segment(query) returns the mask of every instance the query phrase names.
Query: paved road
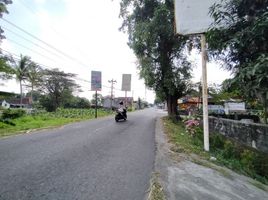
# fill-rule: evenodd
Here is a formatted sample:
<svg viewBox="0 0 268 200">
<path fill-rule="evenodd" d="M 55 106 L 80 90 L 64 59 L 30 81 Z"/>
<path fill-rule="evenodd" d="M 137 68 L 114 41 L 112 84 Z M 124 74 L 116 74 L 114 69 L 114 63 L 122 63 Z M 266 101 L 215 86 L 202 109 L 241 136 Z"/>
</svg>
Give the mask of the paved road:
<svg viewBox="0 0 268 200">
<path fill-rule="evenodd" d="M 147 109 L 147 110 L 129 113 L 129 120 L 125 122 L 115 123 L 113 118 L 109 117 L 95 120 L 68 125 L 61 128 L 7 138 L 0 140 L 0 199 L 9 200 L 32 200 L 46 199 L 49 200 L 118 200 L 141 200 L 145 198 L 149 185 L 149 180 L 153 169 L 155 152 L 155 142 L 154 138 L 155 126 L 155 120 L 157 113 L 154 109 Z"/>
</svg>

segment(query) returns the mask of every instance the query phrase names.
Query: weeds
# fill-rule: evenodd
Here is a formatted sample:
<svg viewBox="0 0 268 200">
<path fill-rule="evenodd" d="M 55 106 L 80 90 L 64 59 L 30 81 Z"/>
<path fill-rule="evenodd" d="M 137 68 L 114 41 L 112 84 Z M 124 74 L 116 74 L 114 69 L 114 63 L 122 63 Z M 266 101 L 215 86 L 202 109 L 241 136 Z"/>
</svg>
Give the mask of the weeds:
<svg viewBox="0 0 268 200">
<path fill-rule="evenodd" d="M 162 120 L 164 121 L 165 129 L 171 141 L 172 142 L 186 153 L 195 153 L 201 156 L 202 158 L 207 159 L 212 156 L 216 158 L 216 161 L 212 161 L 216 163 L 216 164 L 223 165 L 231 169 L 243 174 L 251 177 L 265 184 L 268 184 L 268 158 L 267 154 L 262 153 L 248 147 L 240 145 L 236 142 L 218 134 L 210 134 L 210 152 L 203 151 L 203 134 L 202 130 L 195 127 L 195 133 L 193 134 L 188 131 L 186 131 L 188 127 L 185 127 L 183 123 L 174 123 L 166 118 Z"/>
</svg>

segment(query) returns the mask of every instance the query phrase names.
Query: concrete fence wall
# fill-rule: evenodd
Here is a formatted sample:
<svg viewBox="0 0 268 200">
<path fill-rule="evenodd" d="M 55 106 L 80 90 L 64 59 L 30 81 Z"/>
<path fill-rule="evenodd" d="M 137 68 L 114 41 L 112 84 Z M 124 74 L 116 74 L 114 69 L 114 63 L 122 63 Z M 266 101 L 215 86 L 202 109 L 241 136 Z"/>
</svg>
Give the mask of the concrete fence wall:
<svg viewBox="0 0 268 200">
<path fill-rule="evenodd" d="M 209 117 L 209 126 L 210 132 L 214 132 L 219 133 L 228 137 L 232 138 L 241 143 L 246 145 L 257 149 L 263 152 L 268 153 L 268 125 L 252 123 L 247 123 L 234 120 L 219 118 L 213 117 Z"/>
</svg>

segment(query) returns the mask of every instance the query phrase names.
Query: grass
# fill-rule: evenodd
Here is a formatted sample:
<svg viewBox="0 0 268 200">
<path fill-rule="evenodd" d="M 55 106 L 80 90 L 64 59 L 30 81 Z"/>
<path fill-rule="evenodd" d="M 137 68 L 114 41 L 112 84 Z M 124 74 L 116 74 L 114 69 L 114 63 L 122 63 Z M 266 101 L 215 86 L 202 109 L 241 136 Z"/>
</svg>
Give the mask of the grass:
<svg viewBox="0 0 268 200">
<path fill-rule="evenodd" d="M 186 132 L 184 124 L 181 122 L 176 123 L 168 118 L 163 118 L 164 127 L 170 141 L 174 145 L 171 150 L 175 152 L 190 154 L 195 154 L 206 161 L 201 161 L 198 159 L 193 159 L 193 162 L 208 167 L 212 168 L 220 172 L 224 176 L 228 178 L 232 178 L 230 174 L 225 170 L 215 167 L 207 162 L 212 156 L 217 159 L 214 161 L 209 161 L 217 165 L 224 166 L 237 172 L 248 176 L 260 182 L 264 184 L 268 184 L 268 157 L 267 155 L 247 147 L 238 144 L 238 143 L 228 139 L 221 135 L 217 134 L 211 134 L 210 139 L 210 152 L 205 152 L 203 146 L 203 134 L 196 134 L 196 136 L 191 136 Z"/>
<path fill-rule="evenodd" d="M 162 186 L 161 185 L 158 180 L 158 174 L 156 173 L 154 174 L 153 175 L 153 176 L 151 180 L 150 191 L 148 198 L 148 200 L 165 200 L 165 198 Z"/>
<path fill-rule="evenodd" d="M 14 125 L 4 123 L 0 121 L 0 137 L 3 137 L 17 134 L 22 133 L 24 133 L 30 130 L 37 129 L 57 127 L 70 123 L 95 118 L 95 111 L 92 109 L 60 109 L 56 111 L 58 112 L 51 113 L 45 112 L 33 115 L 25 115 L 21 117 L 14 119 L 10 120 Z M 105 116 L 113 114 L 111 113 L 113 112 L 102 110 L 98 110 L 98 117 L 102 117 Z"/>
</svg>

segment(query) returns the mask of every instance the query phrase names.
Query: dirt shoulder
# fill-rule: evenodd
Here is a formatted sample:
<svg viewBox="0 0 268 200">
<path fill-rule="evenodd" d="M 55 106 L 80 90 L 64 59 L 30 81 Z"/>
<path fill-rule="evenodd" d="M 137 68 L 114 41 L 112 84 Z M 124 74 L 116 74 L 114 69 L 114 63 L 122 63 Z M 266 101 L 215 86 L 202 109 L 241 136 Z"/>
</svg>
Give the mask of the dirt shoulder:
<svg viewBox="0 0 268 200">
<path fill-rule="evenodd" d="M 155 173 L 157 173 L 159 182 L 163 188 L 166 199 L 171 200 L 213 200 L 217 199 L 222 200 L 259 200 L 268 199 L 268 187 L 252 179 L 236 173 L 224 167 L 218 166 L 210 162 L 203 160 L 194 154 L 190 156 L 185 154 L 172 151 L 172 144 L 168 142 L 167 136 L 164 134 L 162 121 L 159 117 L 156 124 L 156 142 L 157 148 L 155 164 Z"/>
</svg>

